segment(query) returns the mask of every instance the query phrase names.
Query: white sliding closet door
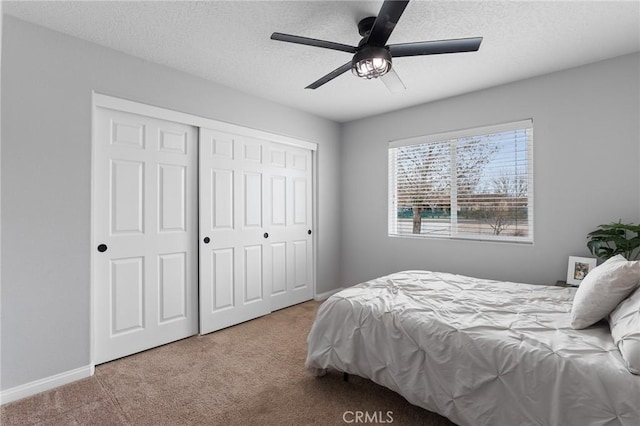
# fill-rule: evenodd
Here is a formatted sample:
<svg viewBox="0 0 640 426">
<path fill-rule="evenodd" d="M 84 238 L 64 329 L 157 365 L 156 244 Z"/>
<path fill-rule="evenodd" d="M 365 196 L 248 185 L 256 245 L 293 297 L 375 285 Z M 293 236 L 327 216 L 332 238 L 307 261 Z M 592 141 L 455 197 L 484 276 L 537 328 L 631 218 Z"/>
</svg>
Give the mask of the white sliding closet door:
<svg viewBox="0 0 640 426">
<path fill-rule="evenodd" d="M 313 297 L 313 267 L 312 202 L 312 187 L 311 150 L 272 143 L 268 147 L 268 206 L 265 217 L 270 236 L 266 248 L 268 255 L 272 277 L 271 298 L 271 310 L 279 309 L 309 300 Z"/>
<path fill-rule="evenodd" d="M 94 203 L 94 285 L 94 361 L 98 364 L 198 333 L 197 288 L 198 254 L 197 237 L 197 129 L 190 126 L 97 107 L 95 120 Z"/>
<path fill-rule="evenodd" d="M 311 226 L 312 214 L 312 188 L 311 151 L 253 138 L 200 128 L 199 178 L 200 240 L 200 333 L 207 333 L 264 315 L 273 310 L 311 299 L 313 294 L 313 252 Z"/>
<path fill-rule="evenodd" d="M 199 183 L 200 237 L 200 333 L 204 334 L 270 313 L 269 299 L 271 284 L 269 275 L 264 273 L 266 264 L 264 242 L 263 201 L 266 197 L 262 167 L 263 145 L 260 141 L 240 138 L 206 129 L 200 129 Z"/>
</svg>

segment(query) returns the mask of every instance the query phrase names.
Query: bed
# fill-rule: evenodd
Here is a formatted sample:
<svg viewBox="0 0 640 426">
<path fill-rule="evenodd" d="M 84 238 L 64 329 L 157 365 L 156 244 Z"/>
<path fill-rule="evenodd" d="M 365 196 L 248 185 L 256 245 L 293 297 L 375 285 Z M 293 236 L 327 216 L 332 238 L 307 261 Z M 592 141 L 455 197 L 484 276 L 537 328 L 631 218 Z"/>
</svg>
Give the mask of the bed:
<svg viewBox="0 0 640 426">
<path fill-rule="evenodd" d="M 404 271 L 362 283 L 334 294 L 321 305 L 309 335 L 306 367 L 320 377 L 328 368 L 367 378 L 400 394 L 411 403 L 445 416 L 458 425 L 594 425 L 640 425 L 640 377 L 628 371 L 613 340 L 607 323 L 603 321 L 583 330 L 574 330 L 569 323 L 575 288 L 502 282 L 428 271 Z"/>
</svg>

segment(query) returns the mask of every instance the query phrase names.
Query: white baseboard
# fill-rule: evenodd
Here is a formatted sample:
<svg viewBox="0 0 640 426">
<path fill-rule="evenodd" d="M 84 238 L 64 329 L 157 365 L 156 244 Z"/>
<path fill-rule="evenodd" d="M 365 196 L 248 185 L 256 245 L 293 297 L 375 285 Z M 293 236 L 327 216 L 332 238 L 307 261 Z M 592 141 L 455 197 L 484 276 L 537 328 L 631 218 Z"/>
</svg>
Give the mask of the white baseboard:
<svg viewBox="0 0 640 426">
<path fill-rule="evenodd" d="M 95 369 L 93 365 L 89 365 L 61 373 L 18 386 L 6 390 L 0 391 L 0 404 L 8 403 L 46 391 L 93 375 Z"/>
<path fill-rule="evenodd" d="M 322 293 L 316 294 L 314 298 L 314 300 L 318 301 L 322 301 L 327 299 L 328 298 L 332 295 L 344 289 L 341 287 L 339 288 Z"/>
</svg>

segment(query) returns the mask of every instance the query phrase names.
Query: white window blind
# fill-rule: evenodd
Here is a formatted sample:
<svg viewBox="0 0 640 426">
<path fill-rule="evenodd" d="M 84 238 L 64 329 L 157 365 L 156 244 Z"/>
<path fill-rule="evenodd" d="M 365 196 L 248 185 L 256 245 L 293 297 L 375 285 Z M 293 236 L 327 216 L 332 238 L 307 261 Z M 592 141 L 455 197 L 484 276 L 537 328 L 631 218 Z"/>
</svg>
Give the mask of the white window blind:
<svg viewBox="0 0 640 426">
<path fill-rule="evenodd" d="M 516 122 L 427 136 L 391 142 L 389 148 L 389 236 L 462 238 L 533 243 L 533 173 L 532 154 L 533 132 L 532 119 Z"/>
</svg>

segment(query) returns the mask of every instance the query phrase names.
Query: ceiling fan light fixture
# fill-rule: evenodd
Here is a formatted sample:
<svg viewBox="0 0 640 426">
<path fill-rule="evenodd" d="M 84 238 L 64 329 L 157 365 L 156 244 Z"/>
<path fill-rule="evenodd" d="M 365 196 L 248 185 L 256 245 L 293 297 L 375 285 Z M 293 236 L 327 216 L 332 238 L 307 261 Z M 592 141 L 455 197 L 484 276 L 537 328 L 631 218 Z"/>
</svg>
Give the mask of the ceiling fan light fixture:
<svg viewBox="0 0 640 426">
<path fill-rule="evenodd" d="M 478 51 L 483 37 L 401 43 L 388 45 L 387 43 L 392 33 L 410 0 L 385 0 L 382 5 L 377 16 L 370 16 L 360 20 L 358 24 L 358 31 L 362 38 L 357 47 L 340 43 L 275 32 L 271 35 L 271 39 L 286 42 L 316 47 L 349 53 L 354 55 L 351 61 L 347 62 L 310 84 L 304 89 L 316 89 L 350 70 L 358 77 L 369 79 L 386 76 L 392 69 L 392 58 L 441 54 Z M 391 92 L 395 92 L 406 88 L 394 71 L 382 80 Z"/>
<path fill-rule="evenodd" d="M 380 77 L 390 71 L 392 64 L 391 55 L 388 49 L 383 47 L 369 46 L 365 46 L 354 55 L 352 62 L 352 72 L 359 77 L 369 79 Z"/>
</svg>

